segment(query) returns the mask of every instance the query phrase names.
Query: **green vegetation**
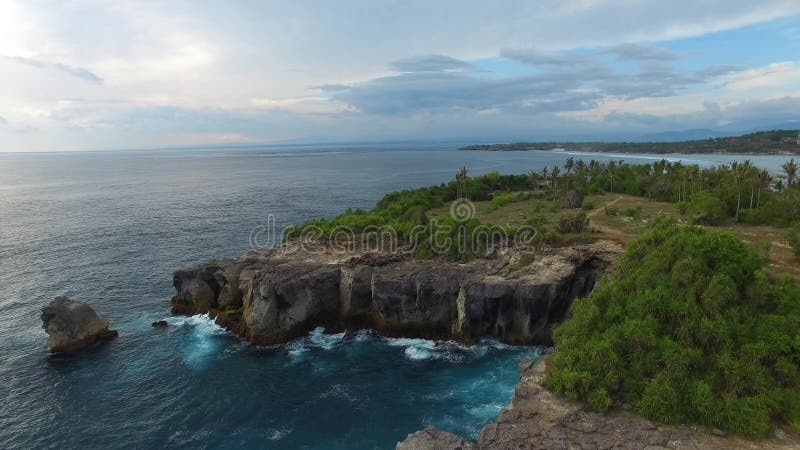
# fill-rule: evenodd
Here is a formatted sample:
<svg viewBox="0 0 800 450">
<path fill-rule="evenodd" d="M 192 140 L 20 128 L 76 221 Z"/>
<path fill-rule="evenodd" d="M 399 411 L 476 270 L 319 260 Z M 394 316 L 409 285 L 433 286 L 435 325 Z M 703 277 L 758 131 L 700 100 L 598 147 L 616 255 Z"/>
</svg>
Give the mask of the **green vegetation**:
<svg viewBox="0 0 800 450">
<path fill-rule="evenodd" d="M 687 203 L 685 211 L 689 218 L 690 223 L 698 225 L 708 225 L 712 226 L 721 225 L 726 219 L 725 204 L 719 199 L 709 192 L 702 192 L 693 197 L 691 202 Z"/>
<path fill-rule="evenodd" d="M 642 209 L 642 204 L 608 205 L 605 209 L 606 216 L 598 221 L 619 222 L 627 234 L 636 235 L 648 228 L 659 215 L 681 215 L 687 223 L 710 226 L 766 226 L 786 228 L 800 221 L 800 185 L 796 182 L 797 166 L 794 160 L 786 161 L 781 175 L 775 176 L 747 161 L 707 168 L 663 160 L 648 164 L 633 165 L 621 161 L 597 162 L 568 158 L 561 169 L 557 166 L 534 171 L 526 175 L 501 175 L 495 172 L 475 177 L 469 177 L 466 168 L 462 168 L 449 183 L 418 189 L 395 192 L 386 195 L 372 211 L 351 210 L 331 219 L 313 220 L 287 231 L 286 237 L 290 239 L 302 234 L 307 238 L 330 239 L 339 229 L 354 233 L 381 233 L 388 230 L 397 238 L 393 241 L 402 246 L 413 241 L 417 257 L 427 257 L 442 253 L 432 248 L 430 240 L 419 241 L 437 230 L 446 231 L 450 204 L 457 199 L 469 200 L 480 214 L 464 226 L 476 229 L 482 225 L 507 227 L 524 225 L 530 214 L 542 214 L 547 220 L 536 229 L 541 240 L 550 244 L 567 244 L 575 236 L 561 236 L 559 215 L 566 211 L 588 210 L 603 204 L 602 196 L 609 193 L 638 197 L 646 204 L 659 205 Z M 456 260 L 468 260 L 481 255 L 480 250 L 490 248 L 489 236 L 483 234 L 472 248 L 479 250 L 447 255 Z M 778 246 L 776 251 L 786 260 L 785 250 Z M 570 233 L 581 233 L 577 228 L 566 227 Z M 664 208 L 665 201 L 676 206 Z"/>
<path fill-rule="evenodd" d="M 800 259 L 800 222 L 798 222 L 789 232 L 788 236 L 788 240 L 793 250 L 796 257 Z"/>
<path fill-rule="evenodd" d="M 677 142 L 522 142 L 505 144 L 475 145 L 465 147 L 461 150 L 508 151 L 519 151 L 563 149 L 570 151 L 597 152 L 630 153 L 654 153 L 658 154 L 677 153 L 727 153 L 758 154 L 800 153 L 800 143 L 798 143 L 798 130 L 771 130 L 734 137 L 723 137 Z"/>
<path fill-rule="evenodd" d="M 641 415 L 666 423 L 697 423 L 751 436 L 764 436 L 774 419 L 800 429 L 800 287 L 794 279 L 770 279 L 764 259 L 740 240 L 728 233 L 662 222 L 631 243 L 615 266 L 614 273 L 588 296 L 573 303 L 570 318 L 555 330 L 557 351 L 546 384 L 556 392 L 585 402 L 593 409 L 604 412 L 616 401 L 631 403 Z"/>
</svg>

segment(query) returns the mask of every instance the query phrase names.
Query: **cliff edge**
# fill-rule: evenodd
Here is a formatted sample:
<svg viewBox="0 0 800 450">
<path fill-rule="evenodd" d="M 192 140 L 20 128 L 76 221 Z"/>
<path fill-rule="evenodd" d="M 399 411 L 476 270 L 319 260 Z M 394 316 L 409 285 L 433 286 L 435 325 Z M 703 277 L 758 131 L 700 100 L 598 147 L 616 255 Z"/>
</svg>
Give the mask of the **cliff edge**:
<svg viewBox="0 0 800 450">
<path fill-rule="evenodd" d="M 611 242 L 556 249 L 546 254 L 532 255 L 513 251 L 465 263 L 455 263 L 440 259 L 421 260 L 394 254 L 328 252 L 324 249 L 303 249 L 296 247 L 251 252 L 239 258 L 214 261 L 174 272 L 174 283 L 177 293 L 172 300 L 172 312 L 180 314 L 210 313 L 221 324 L 253 343 L 261 345 L 279 344 L 301 336 L 319 326 L 334 330 L 372 328 L 384 335 L 474 342 L 487 335 L 511 344 L 551 344 L 551 327 L 562 320 L 574 298 L 589 293 L 621 250 Z"/>
</svg>

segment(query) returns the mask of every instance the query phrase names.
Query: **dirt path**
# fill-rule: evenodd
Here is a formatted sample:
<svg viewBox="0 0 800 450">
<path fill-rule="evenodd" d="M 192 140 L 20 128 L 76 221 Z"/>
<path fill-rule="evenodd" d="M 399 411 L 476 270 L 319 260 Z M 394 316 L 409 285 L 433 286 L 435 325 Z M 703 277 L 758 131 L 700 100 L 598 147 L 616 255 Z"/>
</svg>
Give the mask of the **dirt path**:
<svg viewBox="0 0 800 450">
<path fill-rule="evenodd" d="M 623 199 L 622 195 L 587 213 L 587 217 L 591 229 L 603 235 L 603 237 L 617 242 L 623 245 L 623 246 L 635 236 L 624 232 L 618 229 L 598 224 L 590 219 L 601 212 L 605 213 L 606 209 Z"/>
</svg>

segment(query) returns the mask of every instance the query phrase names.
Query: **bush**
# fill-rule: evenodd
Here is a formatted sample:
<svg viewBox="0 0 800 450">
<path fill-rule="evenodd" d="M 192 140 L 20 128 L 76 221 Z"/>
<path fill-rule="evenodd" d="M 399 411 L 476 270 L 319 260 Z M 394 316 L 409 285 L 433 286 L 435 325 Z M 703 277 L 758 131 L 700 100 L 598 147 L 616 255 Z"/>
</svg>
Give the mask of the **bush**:
<svg viewBox="0 0 800 450">
<path fill-rule="evenodd" d="M 722 224 L 727 217 L 724 202 L 712 194 L 707 192 L 703 192 L 696 195 L 692 201 L 688 204 L 687 213 L 689 217 L 690 223 L 695 224 L 714 226 Z"/>
<path fill-rule="evenodd" d="M 595 209 L 596 205 L 594 201 L 588 200 L 584 200 L 584 201 L 581 207 L 584 211 L 590 211 L 594 209 Z"/>
<path fill-rule="evenodd" d="M 495 195 L 492 199 L 492 206 L 502 207 L 514 201 L 513 195 L 509 193 L 502 193 Z"/>
<path fill-rule="evenodd" d="M 682 227 L 672 222 L 660 222 L 628 246 L 609 277 L 587 297 L 573 302 L 570 318 L 556 329 L 554 336 L 558 349 L 545 384 L 556 392 L 586 402 L 593 410 L 606 411 L 615 400 L 631 403 L 638 412 L 651 419 L 667 423 L 696 423 L 750 436 L 764 436 L 772 420 L 779 419 L 796 427 L 800 422 L 800 291 L 797 281 L 787 277 L 777 281 L 770 278 L 765 260 L 750 247 L 731 234 L 694 227 Z"/>
<path fill-rule="evenodd" d="M 629 207 L 624 210 L 624 214 L 626 217 L 635 218 L 639 218 L 641 215 L 642 210 L 641 206 L 637 205 L 638 206 L 633 206 Z"/>
<path fill-rule="evenodd" d="M 583 201 L 583 196 L 577 191 L 573 189 L 567 192 L 567 193 L 562 200 L 560 205 L 562 209 L 574 209 L 581 208 Z"/>
<path fill-rule="evenodd" d="M 800 258 L 800 222 L 796 223 L 789 231 L 787 239 L 792 247 L 795 255 L 798 258 Z"/>
<path fill-rule="evenodd" d="M 581 212 L 576 213 L 564 213 L 559 218 L 559 231 L 562 233 L 580 233 L 582 232 L 587 221 L 586 213 Z"/>
</svg>

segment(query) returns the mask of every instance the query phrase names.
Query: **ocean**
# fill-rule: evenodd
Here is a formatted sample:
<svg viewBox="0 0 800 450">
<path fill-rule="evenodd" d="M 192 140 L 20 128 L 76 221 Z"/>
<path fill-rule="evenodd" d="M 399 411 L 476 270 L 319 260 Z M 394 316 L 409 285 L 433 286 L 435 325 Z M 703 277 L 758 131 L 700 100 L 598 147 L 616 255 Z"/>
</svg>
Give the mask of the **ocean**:
<svg viewBox="0 0 800 450">
<path fill-rule="evenodd" d="M 318 329 L 305 338 L 280 346 L 260 349 L 237 340 L 203 316 L 174 317 L 169 314 L 173 270 L 213 258 L 235 256 L 249 250 L 250 232 L 274 216 L 278 229 L 312 218 L 333 216 L 347 208 L 370 208 L 389 191 L 448 182 L 463 165 L 474 175 L 488 172 L 525 173 L 563 162 L 571 154 L 554 152 L 464 152 L 449 144 L 429 145 L 337 145 L 61 153 L 0 153 L 0 444 L 0 448 L 265 448 L 354 449 L 391 448 L 408 434 L 430 425 L 472 438 L 510 402 L 517 379 L 519 361 L 538 358 L 547 348 L 506 346 L 489 339 L 471 347 L 414 339 L 386 339 L 365 330 L 350 338 Z M 40 308 L 61 294 L 86 300 L 121 333 L 117 339 L 72 358 L 48 355 L 40 318 Z M 748 157 L 724 155 L 667 155 L 706 166 Z M 662 159 L 656 155 L 591 155 L 583 159 L 639 161 Z M 776 172 L 786 157 L 749 157 L 755 163 Z M 172 324 L 166 329 L 153 329 L 149 323 L 164 318 Z"/>
</svg>

